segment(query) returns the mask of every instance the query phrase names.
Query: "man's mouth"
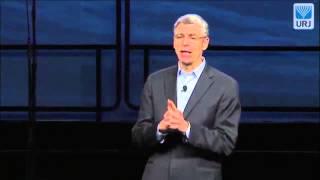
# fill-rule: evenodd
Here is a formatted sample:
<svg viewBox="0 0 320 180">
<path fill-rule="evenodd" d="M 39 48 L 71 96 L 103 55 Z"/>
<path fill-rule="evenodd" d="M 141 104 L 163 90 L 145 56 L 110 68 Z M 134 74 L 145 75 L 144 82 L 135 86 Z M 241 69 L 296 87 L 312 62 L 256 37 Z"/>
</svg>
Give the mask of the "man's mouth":
<svg viewBox="0 0 320 180">
<path fill-rule="evenodd" d="M 191 51 L 186 50 L 182 50 L 180 51 L 182 55 L 190 55 L 191 53 Z"/>
</svg>

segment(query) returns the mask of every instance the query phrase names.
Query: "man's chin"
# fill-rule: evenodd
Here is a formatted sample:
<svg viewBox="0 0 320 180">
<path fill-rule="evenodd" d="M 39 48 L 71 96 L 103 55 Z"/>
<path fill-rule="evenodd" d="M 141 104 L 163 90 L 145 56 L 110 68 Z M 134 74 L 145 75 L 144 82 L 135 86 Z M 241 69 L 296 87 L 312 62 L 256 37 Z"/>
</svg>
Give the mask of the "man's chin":
<svg viewBox="0 0 320 180">
<path fill-rule="evenodd" d="M 188 60 L 187 61 L 181 60 L 180 59 L 180 63 L 184 66 L 191 66 L 192 65 L 192 61 Z"/>
<path fill-rule="evenodd" d="M 187 66 L 191 65 L 192 63 L 192 62 L 191 58 L 180 58 L 179 61 L 182 65 Z"/>
</svg>

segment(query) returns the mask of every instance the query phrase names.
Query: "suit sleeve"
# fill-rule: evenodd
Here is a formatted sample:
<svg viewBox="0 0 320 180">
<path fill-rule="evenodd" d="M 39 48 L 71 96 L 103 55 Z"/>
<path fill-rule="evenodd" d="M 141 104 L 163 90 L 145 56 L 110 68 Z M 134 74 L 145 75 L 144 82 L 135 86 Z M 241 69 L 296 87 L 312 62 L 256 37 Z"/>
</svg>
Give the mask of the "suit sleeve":
<svg viewBox="0 0 320 180">
<path fill-rule="evenodd" d="M 236 141 L 238 133 L 238 127 L 241 111 L 241 107 L 239 98 L 239 94 L 238 85 L 236 81 L 232 81 L 233 83 L 225 89 L 222 97 L 219 102 L 215 117 L 209 117 L 215 121 L 213 126 L 211 128 L 197 124 L 191 123 L 191 127 L 190 136 L 188 141 L 191 145 L 204 150 L 208 150 L 215 153 L 220 154 L 227 156 L 231 153 L 235 146 Z"/>
<path fill-rule="evenodd" d="M 151 78 L 149 77 L 146 82 L 144 86 L 143 92 L 141 97 L 141 101 L 139 113 L 137 122 L 135 124 L 132 129 L 132 142 L 138 146 L 141 147 L 152 147 L 158 143 L 156 136 L 157 126 L 157 125 L 154 120 L 153 104 L 152 91 L 152 85 Z"/>
</svg>

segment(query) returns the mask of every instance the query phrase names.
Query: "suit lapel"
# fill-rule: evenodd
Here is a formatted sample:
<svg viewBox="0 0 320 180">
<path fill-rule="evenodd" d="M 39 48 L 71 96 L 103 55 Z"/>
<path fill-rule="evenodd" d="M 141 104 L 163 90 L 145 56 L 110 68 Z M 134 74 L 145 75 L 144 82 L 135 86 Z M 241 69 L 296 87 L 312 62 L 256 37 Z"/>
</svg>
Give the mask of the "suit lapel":
<svg viewBox="0 0 320 180">
<path fill-rule="evenodd" d="M 164 80 L 164 86 L 166 97 L 167 99 L 171 99 L 176 105 L 177 103 L 176 87 L 177 71 L 177 65 L 176 67 L 171 69 L 171 71 L 169 71 L 165 79 Z"/>
<path fill-rule="evenodd" d="M 197 104 L 198 104 L 202 97 L 214 81 L 213 76 L 213 71 L 208 67 L 210 66 L 206 65 L 205 68 L 202 73 L 197 82 L 197 83 L 185 108 L 184 113 L 183 113 L 185 118 L 187 118 L 192 110 L 195 106 Z"/>
</svg>

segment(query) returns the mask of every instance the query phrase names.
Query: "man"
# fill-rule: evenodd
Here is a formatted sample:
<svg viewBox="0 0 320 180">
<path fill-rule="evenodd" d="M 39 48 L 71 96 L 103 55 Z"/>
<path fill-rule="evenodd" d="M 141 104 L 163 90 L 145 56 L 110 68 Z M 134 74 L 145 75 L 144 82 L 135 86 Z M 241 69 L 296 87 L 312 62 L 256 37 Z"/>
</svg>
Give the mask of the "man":
<svg viewBox="0 0 320 180">
<path fill-rule="evenodd" d="M 170 179 L 179 180 L 218 180 L 222 179 L 221 168 L 221 163 L 223 158 L 231 153 L 235 146 L 241 109 L 239 99 L 237 82 L 227 75 L 208 65 L 205 59 L 202 55 L 204 50 L 206 50 L 209 44 L 208 23 L 198 15 L 192 14 L 188 14 L 179 18 L 174 25 L 174 35 L 173 44 L 178 60 L 178 65 L 167 68 L 154 73 L 149 76 L 145 84 L 142 96 L 138 120 L 132 129 L 132 138 L 133 142 L 142 147 L 148 148 L 151 153 L 146 165 L 143 175 L 143 180 L 166 180 Z"/>
</svg>

